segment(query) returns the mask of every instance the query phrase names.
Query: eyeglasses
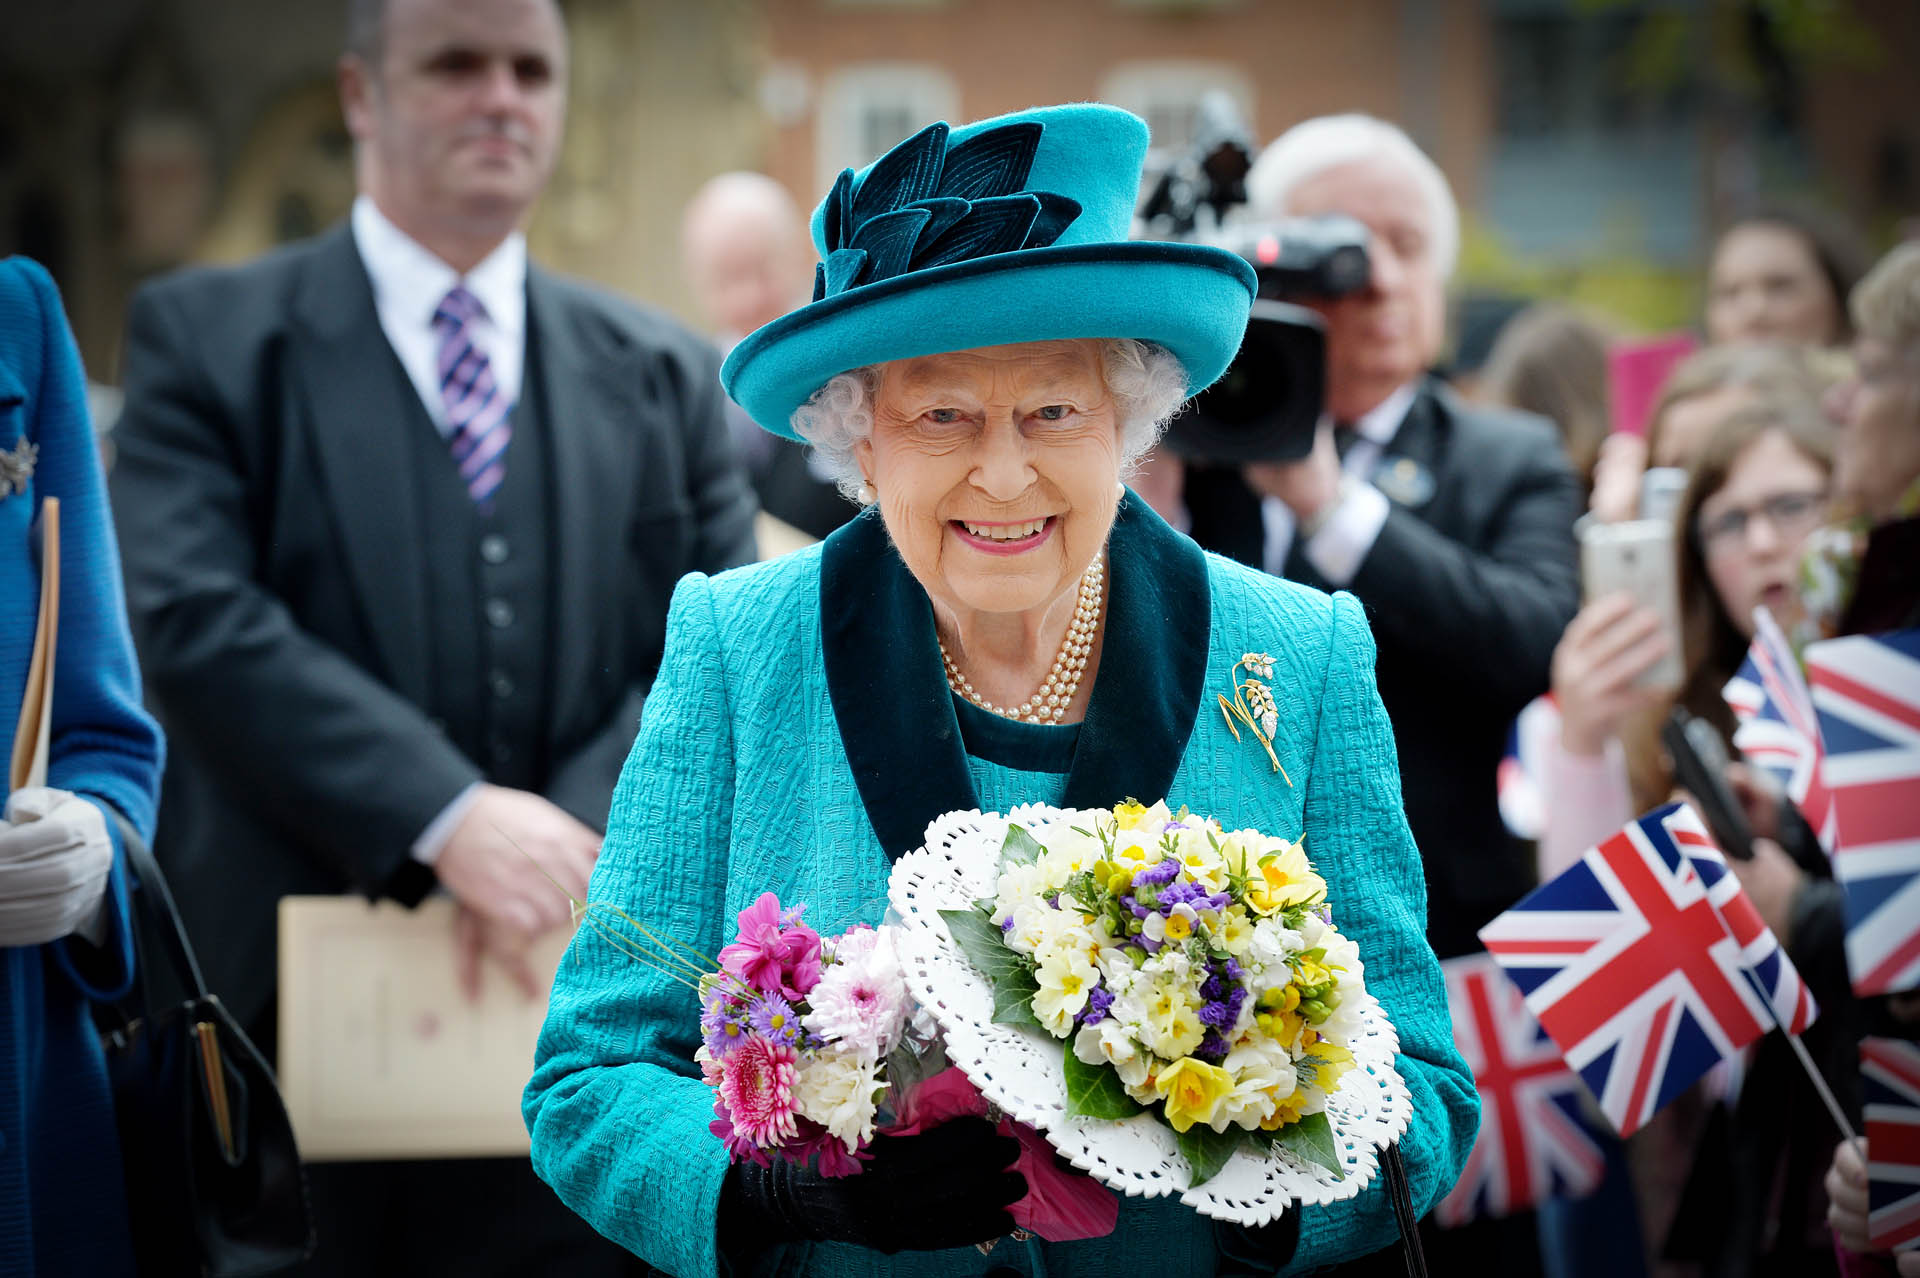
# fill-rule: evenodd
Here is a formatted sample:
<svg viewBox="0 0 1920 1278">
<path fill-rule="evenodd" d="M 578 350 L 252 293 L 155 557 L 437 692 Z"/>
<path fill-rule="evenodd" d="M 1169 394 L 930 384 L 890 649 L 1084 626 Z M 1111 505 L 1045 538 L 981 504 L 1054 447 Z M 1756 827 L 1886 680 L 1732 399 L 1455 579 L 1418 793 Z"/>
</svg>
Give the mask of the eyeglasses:
<svg viewBox="0 0 1920 1278">
<path fill-rule="evenodd" d="M 1825 493 L 1804 491 L 1776 495 L 1750 508 L 1731 508 L 1722 512 L 1710 521 L 1702 520 L 1697 525 L 1699 538 L 1706 553 L 1710 555 L 1731 550 L 1745 543 L 1750 521 L 1757 517 L 1764 518 L 1778 534 L 1789 538 L 1807 530 L 1817 521 L 1825 507 Z"/>
</svg>

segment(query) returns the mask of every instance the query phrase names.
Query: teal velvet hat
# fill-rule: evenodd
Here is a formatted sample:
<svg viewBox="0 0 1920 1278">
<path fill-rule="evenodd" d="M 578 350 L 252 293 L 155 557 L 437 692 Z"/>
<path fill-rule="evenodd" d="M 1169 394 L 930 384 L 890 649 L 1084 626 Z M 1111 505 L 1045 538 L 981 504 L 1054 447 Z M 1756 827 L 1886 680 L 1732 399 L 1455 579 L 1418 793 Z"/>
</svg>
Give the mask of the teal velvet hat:
<svg viewBox="0 0 1920 1278">
<path fill-rule="evenodd" d="M 889 360 L 1031 341 L 1083 338 L 1135 338 L 1164 346 L 1181 361 L 1192 395 L 1221 376 L 1240 347 L 1256 286 L 1253 270 L 1234 253 L 1197 245 L 1127 239 L 1148 143 L 1145 122 L 1114 106 L 1086 103 L 1032 109 L 956 128 L 936 122 L 857 173 L 845 169 L 812 218 L 812 235 L 821 256 L 812 301 L 749 335 L 727 357 L 720 376 L 727 392 L 765 429 L 791 439 L 793 412 L 839 372 Z"/>
</svg>

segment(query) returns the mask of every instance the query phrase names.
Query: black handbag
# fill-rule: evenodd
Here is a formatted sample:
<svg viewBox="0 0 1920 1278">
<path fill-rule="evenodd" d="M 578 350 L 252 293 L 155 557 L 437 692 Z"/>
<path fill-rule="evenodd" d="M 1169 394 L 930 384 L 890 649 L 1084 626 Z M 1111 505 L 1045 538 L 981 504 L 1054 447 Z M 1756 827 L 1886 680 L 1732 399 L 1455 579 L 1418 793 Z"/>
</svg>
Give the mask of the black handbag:
<svg viewBox="0 0 1920 1278">
<path fill-rule="evenodd" d="M 132 893 L 138 966 L 134 991 L 107 1015 L 103 1037 L 120 1138 L 134 1251 L 143 1274 L 239 1278 L 273 1273 L 310 1257 L 314 1241 L 305 1177 L 290 1124 L 271 1068 L 216 996 L 208 993 L 164 877 L 143 842 L 123 826 L 123 846 L 137 885 Z"/>
</svg>

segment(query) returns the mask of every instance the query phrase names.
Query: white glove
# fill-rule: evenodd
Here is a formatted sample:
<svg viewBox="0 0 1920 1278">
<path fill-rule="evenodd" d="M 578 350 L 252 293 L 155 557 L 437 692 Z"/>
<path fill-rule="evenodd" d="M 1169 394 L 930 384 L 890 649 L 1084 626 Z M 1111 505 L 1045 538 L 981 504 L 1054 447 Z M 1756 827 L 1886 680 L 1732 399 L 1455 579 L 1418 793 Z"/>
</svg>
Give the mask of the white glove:
<svg viewBox="0 0 1920 1278">
<path fill-rule="evenodd" d="M 96 941 L 105 891 L 113 861 L 113 850 L 103 813 L 93 803 L 70 792 L 44 787 L 28 787 L 12 792 L 5 807 L 5 825 L 0 825 L 0 946 L 40 945 L 80 931 Z"/>
</svg>

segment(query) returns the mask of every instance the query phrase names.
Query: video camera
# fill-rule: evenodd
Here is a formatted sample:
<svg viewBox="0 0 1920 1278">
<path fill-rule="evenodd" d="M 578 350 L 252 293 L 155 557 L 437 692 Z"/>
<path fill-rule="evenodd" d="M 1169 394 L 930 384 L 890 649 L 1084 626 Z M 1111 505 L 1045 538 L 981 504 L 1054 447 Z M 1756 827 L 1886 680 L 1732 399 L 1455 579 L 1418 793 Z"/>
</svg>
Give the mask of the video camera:
<svg viewBox="0 0 1920 1278">
<path fill-rule="evenodd" d="M 1259 285 L 1244 343 L 1224 376 L 1170 423 L 1164 444 L 1189 461 L 1229 464 L 1298 460 L 1310 452 L 1324 403 L 1325 345 L 1323 322 L 1301 300 L 1340 298 L 1365 288 L 1370 275 L 1366 228 L 1354 219 L 1338 215 L 1250 223 L 1228 218 L 1230 212 L 1247 201 L 1244 180 L 1252 162 L 1252 135 L 1223 93 L 1203 100 L 1194 149 L 1168 166 L 1152 186 L 1139 212 L 1147 232 L 1155 237 L 1213 244 L 1233 251 L 1254 266 Z"/>
</svg>

